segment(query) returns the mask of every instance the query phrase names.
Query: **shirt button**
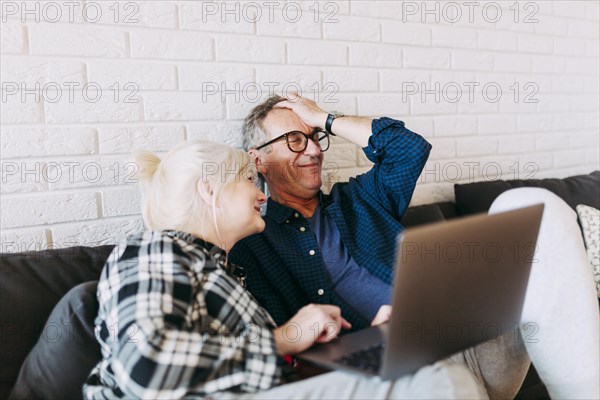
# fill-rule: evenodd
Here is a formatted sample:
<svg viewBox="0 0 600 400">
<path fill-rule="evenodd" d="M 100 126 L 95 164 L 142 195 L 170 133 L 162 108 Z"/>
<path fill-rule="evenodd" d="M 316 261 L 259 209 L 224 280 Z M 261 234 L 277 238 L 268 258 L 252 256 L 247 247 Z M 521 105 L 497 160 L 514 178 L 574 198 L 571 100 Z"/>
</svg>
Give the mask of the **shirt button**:
<svg viewBox="0 0 600 400">
<path fill-rule="evenodd" d="M 297 218 L 299 218 L 299 214 L 298 213 L 294 213 L 294 217 Z"/>
<path fill-rule="evenodd" d="M 314 250 L 310 250 L 309 253 L 311 256 L 315 255 L 315 251 Z"/>
<path fill-rule="evenodd" d="M 319 296 L 323 296 L 324 294 L 324 290 L 322 289 L 318 289 L 318 290 L 317 292 Z"/>
<path fill-rule="evenodd" d="M 284 221 L 287 223 L 289 223 L 289 220 Z"/>
<path fill-rule="evenodd" d="M 299 228 L 301 232 L 304 232 L 306 230 L 305 227 L 301 227 Z"/>
</svg>

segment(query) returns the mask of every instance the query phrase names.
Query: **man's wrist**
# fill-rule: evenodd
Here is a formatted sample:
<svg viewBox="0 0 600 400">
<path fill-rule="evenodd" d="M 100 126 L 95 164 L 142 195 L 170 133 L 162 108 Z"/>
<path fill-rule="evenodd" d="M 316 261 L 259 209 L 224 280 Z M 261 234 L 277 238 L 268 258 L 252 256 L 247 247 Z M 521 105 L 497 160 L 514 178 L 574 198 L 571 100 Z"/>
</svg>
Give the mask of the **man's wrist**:
<svg viewBox="0 0 600 400">
<path fill-rule="evenodd" d="M 324 131 L 326 128 L 327 121 L 329 114 L 326 112 L 324 112 L 324 115 L 322 117 L 322 122 L 323 123 L 319 124 L 319 128 L 323 129 Z"/>
<path fill-rule="evenodd" d="M 334 114 L 328 114 L 328 116 L 325 125 L 325 131 L 333 135 L 332 128 L 333 121 L 334 121 L 336 117 L 335 116 Z"/>
<path fill-rule="evenodd" d="M 325 125 L 325 131 L 334 136 L 336 136 L 336 135 L 333 131 L 332 127 L 334 122 L 337 118 L 343 117 L 343 114 L 334 112 L 328 114 L 327 119 Z"/>
</svg>

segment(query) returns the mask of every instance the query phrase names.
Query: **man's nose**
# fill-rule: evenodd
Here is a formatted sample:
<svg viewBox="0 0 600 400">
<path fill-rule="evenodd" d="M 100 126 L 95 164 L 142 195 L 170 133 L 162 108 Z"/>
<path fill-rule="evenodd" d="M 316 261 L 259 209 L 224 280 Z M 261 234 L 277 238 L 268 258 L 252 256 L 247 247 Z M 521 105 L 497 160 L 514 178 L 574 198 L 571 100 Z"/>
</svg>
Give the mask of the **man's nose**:
<svg viewBox="0 0 600 400">
<path fill-rule="evenodd" d="M 316 142 L 315 143 L 312 139 L 308 139 L 307 147 L 306 148 L 304 152 L 304 154 L 312 157 L 317 157 L 320 155 L 321 151 L 320 144 Z"/>
</svg>

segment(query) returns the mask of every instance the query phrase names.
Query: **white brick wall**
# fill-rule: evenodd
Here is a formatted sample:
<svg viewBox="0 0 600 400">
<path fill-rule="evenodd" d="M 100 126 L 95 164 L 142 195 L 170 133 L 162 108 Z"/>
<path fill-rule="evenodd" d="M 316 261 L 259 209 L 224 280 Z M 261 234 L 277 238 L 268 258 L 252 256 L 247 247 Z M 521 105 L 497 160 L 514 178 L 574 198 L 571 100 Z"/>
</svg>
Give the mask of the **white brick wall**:
<svg viewBox="0 0 600 400">
<path fill-rule="evenodd" d="M 435 147 L 418 184 L 412 204 L 451 200 L 453 183 L 485 179 L 562 177 L 599 169 L 599 7 L 597 1 L 471 2 L 472 10 L 463 2 L 433 1 L 246 1 L 124 0 L 120 2 L 0 0 L 1 159 L 0 206 L 1 252 L 11 252 L 81 244 L 113 243 L 141 227 L 135 170 L 128 158 L 134 149 L 144 148 L 163 153 L 181 141 L 204 138 L 241 146 L 240 123 L 248 111 L 275 86 L 275 94 L 296 86 L 327 109 L 352 114 L 395 117 L 404 120 L 410 129 L 425 136 Z M 371 168 L 361 149 L 338 138 L 325 158 L 325 188 Z M 454 13 L 458 4 L 462 14 L 459 20 Z M 501 15 L 496 19 L 496 4 L 501 5 Z"/>
</svg>

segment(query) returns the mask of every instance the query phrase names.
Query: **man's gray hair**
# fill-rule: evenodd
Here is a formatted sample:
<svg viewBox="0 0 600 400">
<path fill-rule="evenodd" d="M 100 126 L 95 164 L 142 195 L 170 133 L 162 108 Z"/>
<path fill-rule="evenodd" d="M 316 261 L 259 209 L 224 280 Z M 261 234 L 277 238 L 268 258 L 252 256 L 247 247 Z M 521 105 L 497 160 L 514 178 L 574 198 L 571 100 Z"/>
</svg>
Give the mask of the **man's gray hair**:
<svg viewBox="0 0 600 400">
<path fill-rule="evenodd" d="M 242 143 L 244 150 L 248 151 L 249 150 L 257 147 L 266 142 L 267 135 L 263 128 L 263 122 L 269 112 L 273 109 L 275 104 L 286 99 L 280 96 L 275 95 L 270 97 L 262 103 L 255 107 L 245 119 L 242 128 Z"/>
</svg>

